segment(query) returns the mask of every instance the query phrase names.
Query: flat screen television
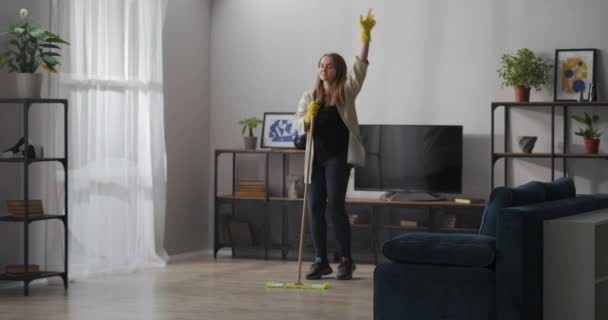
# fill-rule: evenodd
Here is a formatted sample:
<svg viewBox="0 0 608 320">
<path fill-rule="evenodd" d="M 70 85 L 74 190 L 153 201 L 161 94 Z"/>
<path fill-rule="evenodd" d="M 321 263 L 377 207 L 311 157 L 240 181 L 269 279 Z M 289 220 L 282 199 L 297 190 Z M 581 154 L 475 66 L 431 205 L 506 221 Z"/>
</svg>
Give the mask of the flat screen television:
<svg viewBox="0 0 608 320">
<path fill-rule="evenodd" d="M 462 154 L 463 128 L 459 125 L 360 125 L 362 142 L 366 150 L 366 167 L 355 167 L 354 190 L 418 193 L 461 193 L 462 185 Z"/>
</svg>

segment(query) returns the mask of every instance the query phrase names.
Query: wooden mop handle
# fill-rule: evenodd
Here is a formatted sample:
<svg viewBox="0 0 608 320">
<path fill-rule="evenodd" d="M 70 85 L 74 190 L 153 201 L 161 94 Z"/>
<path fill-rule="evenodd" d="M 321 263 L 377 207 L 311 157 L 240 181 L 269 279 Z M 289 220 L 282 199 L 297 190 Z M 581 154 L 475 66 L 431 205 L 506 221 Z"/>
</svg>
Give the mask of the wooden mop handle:
<svg viewBox="0 0 608 320">
<path fill-rule="evenodd" d="M 302 210 L 301 219 L 300 237 L 299 241 L 298 264 L 298 269 L 296 285 L 301 285 L 302 257 L 303 247 L 303 243 L 305 228 L 305 220 L 307 207 L 308 191 L 309 180 L 308 177 L 304 177 L 305 184 L 304 189 L 304 194 Z M 311 165 L 312 161 L 311 157 L 314 123 L 314 117 L 312 117 L 306 143 L 305 156 L 306 161 L 305 162 L 306 171 L 307 175 L 311 175 Z"/>
</svg>

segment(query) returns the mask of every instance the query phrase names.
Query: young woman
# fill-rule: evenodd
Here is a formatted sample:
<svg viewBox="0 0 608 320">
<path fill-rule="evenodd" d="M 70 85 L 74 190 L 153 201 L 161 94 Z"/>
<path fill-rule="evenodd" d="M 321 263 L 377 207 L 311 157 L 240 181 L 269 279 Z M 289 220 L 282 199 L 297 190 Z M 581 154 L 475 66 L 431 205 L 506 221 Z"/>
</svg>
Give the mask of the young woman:
<svg viewBox="0 0 608 320">
<path fill-rule="evenodd" d="M 323 54 L 318 64 L 318 76 L 314 90 L 305 93 L 299 102 L 294 120 L 299 132 L 308 132 L 312 122 L 314 125 L 312 147 L 305 155 L 305 164 L 311 156 L 312 166 L 310 172 L 305 167 L 305 178 L 310 183 L 308 191 L 308 204 L 311 229 L 316 258 L 305 278 L 310 280 L 318 279 L 333 272 L 327 257 L 327 227 L 325 217 L 326 210 L 331 218 L 338 242 L 341 259 L 336 277 L 339 280 L 350 280 L 356 267 L 351 258 L 351 236 L 350 225 L 345 208 L 345 200 L 347 184 L 352 166 L 363 166 L 365 162 L 365 151 L 360 140 L 358 121 L 355 106 L 355 101 L 364 81 L 368 64 L 367 60 L 372 28 L 376 25 L 370 8 L 366 17 L 360 17 L 362 47 L 349 75 L 344 59 L 336 53 Z"/>
</svg>

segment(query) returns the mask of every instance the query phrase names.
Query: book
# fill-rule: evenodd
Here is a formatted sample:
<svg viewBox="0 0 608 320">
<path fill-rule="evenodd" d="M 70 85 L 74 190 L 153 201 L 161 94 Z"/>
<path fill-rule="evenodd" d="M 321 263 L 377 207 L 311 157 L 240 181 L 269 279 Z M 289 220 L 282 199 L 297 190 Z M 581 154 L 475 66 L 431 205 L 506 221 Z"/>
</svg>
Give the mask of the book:
<svg viewBox="0 0 608 320">
<path fill-rule="evenodd" d="M 25 213 L 26 210 L 25 207 L 21 208 L 8 207 L 7 210 L 10 213 L 15 213 L 17 214 L 21 213 Z M 42 213 L 44 212 L 43 208 L 39 207 L 29 207 L 29 212 L 32 213 Z"/>
<path fill-rule="evenodd" d="M 240 186 L 264 186 L 264 181 L 256 180 L 240 180 L 239 183 Z"/>
<path fill-rule="evenodd" d="M 25 201 L 23 200 L 6 200 L 6 203 L 8 207 L 25 207 Z M 28 203 L 30 207 L 36 206 L 37 207 L 42 207 L 42 200 L 28 200 Z"/>
<path fill-rule="evenodd" d="M 8 211 L 10 214 L 17 215 L 24 215 L 26 211 L 24 210 L 26 209 L 8 209 Z M 41 209 L 32 209 L 30 208 L 28 212 L 31 214 L 44 214 L 44 211 Z"/>
<path fill-rule="evenodd" d="M 254 187 L 256 188 L 248 187 L 239 187 L 239 191 L 253 191 L 253 192 L 257 191 L 262 192 L 265 190 L 262 186 L 262 188 Z"/>
<path fill-rule="evenodd" d="M 235 195 L 241 197 L 266 197 L 265 186 L 265 182 L 256 180 L 239 180 L 237 191 Z"/>
<path fill-rule="evenodd" d="M 418 226 L 417 221 L 405 220 L 401 220 L 399 224 L 401 228 L 402 227 L 416 227 Z"/>
<path fill-rule="evenodd" d="M 262 191 L 258 192 L 246 191 L 237 191 L 235 194 L 236 197 L 266 197 L 266 193 Z"/>
<path fill-rule="evenodd" d="M 8 275 L 10 273 L 14 274 L 21 273 L 25 273 L 25 266 L 23 265 L 10 265 L 6 266 L 5 271 Z M 39 265 L 33 264 L 29 264 L 28 267 L 28 272 L 40 272 L 40 270 Z"/>
<path fill-rule="evenodd" d="M 455 197 L 454 202 L 464 204 L 482 204 L 486 202 L 482 199 L 464 198 L 456 198 Z"/>
<path fill-rule="evenodd" d="M 10 216 L 17 218 L 25 218 L 25 213 L 10 213 Z M 30 212 L 29 215 L 29 217 L 38 217 L 46 215 L 43 213 L 34 213 Z"/>
<path fill-rule="evenodd" d="M 23 200 L 6 200 L 6 205 L 8 213 L 15 217 L 21 218 L 25 216 L 26 208 L 26 202 Z M 37 216 L 44 215 L 44 209 L 42 204 L 42 200 L 28 200 L 28 212 L 30 216 Z"/>
</svg>

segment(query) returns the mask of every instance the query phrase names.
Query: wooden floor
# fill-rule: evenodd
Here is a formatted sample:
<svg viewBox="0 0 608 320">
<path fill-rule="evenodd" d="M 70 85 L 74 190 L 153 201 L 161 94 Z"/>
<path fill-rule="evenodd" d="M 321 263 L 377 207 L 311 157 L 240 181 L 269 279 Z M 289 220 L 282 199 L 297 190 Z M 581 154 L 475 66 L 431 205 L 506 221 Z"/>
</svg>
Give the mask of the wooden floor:
<svg viewBox="0 0 608 320">
<path fill-rule="evenodd" d="M 95 320 L 136 319 L 154 320 L 169 319 L 211 319 L 215 320 L 230 319 L 249 319 L 262 320 L 285 319 L 372 319 L 372 300 L 373 292 L 372 277 L 374 265 L 358 265 L 354 280 L 348 281 L 336 281 L 334 277 L 337 266 L 333 263 L 334 273 L 322 281 L 331 284 L 332 288 L 327 290 L 268 289 L 263 285 L 268 281 L 286 281 L 293 282 L 297 271 L 297 262 L 251 260 L 235 260 L 228 258 L 218 258 L 174 263 L 164 268 L 146 270 L 135 273 L 86 279 L 72 282 L 67 292 L 58 284 L 31 285 L 29 297 L 24 297 L 21 288 L 0 290 L 0 320 L 45 319 Z M 305 283 L 320 283 L 321 281 L 305 281 Z M 308 270 L 308 262 L 303 269 Z"/>
</svg>

